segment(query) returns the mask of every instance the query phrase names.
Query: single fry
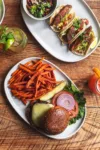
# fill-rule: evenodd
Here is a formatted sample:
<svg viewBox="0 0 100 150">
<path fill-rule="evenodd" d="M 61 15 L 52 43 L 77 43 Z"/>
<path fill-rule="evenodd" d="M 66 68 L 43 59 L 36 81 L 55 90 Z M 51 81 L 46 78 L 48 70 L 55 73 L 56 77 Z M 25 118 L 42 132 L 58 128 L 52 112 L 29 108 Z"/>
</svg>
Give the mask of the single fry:
<svg viewBox="0 0 100 150">
<path fill-rule="evenodd" d="M 21 64 L 20 64 L 19 68 L 31 74 L 33 74 L 33 72 L 27 67 Z"/>
</svg>

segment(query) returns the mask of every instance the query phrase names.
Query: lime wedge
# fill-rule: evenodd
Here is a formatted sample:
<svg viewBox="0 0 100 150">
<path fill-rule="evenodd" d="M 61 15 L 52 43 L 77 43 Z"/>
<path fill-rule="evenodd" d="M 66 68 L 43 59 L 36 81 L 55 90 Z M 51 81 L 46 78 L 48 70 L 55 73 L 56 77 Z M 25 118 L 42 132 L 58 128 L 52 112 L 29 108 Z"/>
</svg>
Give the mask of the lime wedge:
<svg viewBox="0 0 100 150">
<path fill-rule="evenodd" d="M 14 42 L 14 39 L 8 39 L 5 45 L 4 50 L 8 50 Z"/>
<path fill-rule="evenodd" d="M 95 38 L 93 42 L 94 43 L 92 43 L 90 48 L 93 49 L 97 44 L 97 38 Z"/>
</svg>

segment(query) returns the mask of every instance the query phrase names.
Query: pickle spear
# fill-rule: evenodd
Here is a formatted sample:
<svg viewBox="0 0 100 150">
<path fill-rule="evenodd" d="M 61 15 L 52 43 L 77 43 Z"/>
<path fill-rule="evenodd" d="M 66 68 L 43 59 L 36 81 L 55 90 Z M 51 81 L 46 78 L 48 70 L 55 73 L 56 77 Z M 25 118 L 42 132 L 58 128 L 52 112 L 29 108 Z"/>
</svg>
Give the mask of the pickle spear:
<svg viewBox="0 0 100 150">
<path fill-rule="evenodd" d="M 67 82 L 66 81 L 62 81 L 59 85 L 56 86 L 53 90 L 42 96 L 40 98 L 41 101 L 47 101 L 52 98 L 55 94 L 63 90 L 64 88 L 67 84 Z"/>
</svg>

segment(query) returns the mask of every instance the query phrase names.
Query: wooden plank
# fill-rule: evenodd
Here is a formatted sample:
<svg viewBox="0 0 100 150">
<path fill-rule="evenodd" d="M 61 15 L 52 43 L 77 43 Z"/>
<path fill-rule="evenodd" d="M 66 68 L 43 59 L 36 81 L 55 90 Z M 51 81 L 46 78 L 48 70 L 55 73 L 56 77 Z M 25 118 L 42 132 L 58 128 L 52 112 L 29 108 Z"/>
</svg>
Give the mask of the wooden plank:
<svg viewBox="0 0 100 150">
<path fill-rule="evenodd" d="M 92 9 L 100 9 L 100 1 L 98 0 L 85 0 Z"/>
<path fill-rule="evenodd" d="M 0 150 L 55 150 L 61 150 L 59 149 L 66 150 L 100 150 L 100 97 L 93 94 L 92 94 L 88 88 L 87 83 L 89 77 L 92 73 L 92 67 L 96 67 L 100 68 L 100 47 L 90 56 L 86 59 L 80 62 L 69 64 L 71 63 L 65 63 L 58 60 L 53 57 L 44 50 L 39 44 L 31 35 L 25 25 L 23 20 L 22 19 L 20 11 L 20 1 L 22 0 L 5 0 L 6 8 L 6 15 L 3 24 L 7 24 L 9 26 L 14 26 L 19 27 L 24 30 L 27 35 L 29 39 L 28 44 L 24 51 L 20 51 L 22 52 L 16 54 L 11 52 L 5 53 L 0 52 L 0 107 Z M 52 62 L 62 69 L 76 84 L 80 89 L 84 90 L 85 94 L 85 96 L 87 99 L 87 115 L 86 120 L 83 126 L 77 134 L 71 138 L 67 140 L 58 140 L 60 141 L 49 139 L 41 135 L 37 132 L 33 130 L 21 119 L 20 118 L 15 112 L 10 105 L 6 97 L 5 96 L 3 89 L 3 82 L 6 75 L 10 68 L 19 61 L 27 57 L 31 57 L 33 56 L 37 56 L 44 57 Z M 86 1 L 92 9 L 100 22 L 100 0 L 86 0 Z"/>
<path fill-rule="evenodd" d="M 24 121 L 21 120 L 11 108 L 11 107 L 6 106 L 2 105 L 0 107 L 0 150 L 9 150 L 7 149 L 13 150 L 22 149 L 29 150 L 33 149 L 32 150 L 40 149 L 38 150 L 60 150 L 61 148 L 64 150 L 85 150 L 89 149 L 88 150 L 99 148 L 97 149 L 99 150 L 100 146 L 100 108 L 94 109 L 96 108 L 89 108 L 88 107 L 86 120 L 83 126 L 77 134 L 71 138 L 67 140 L 63 140 L 56 141 L 58 140 L 49 139 L 41 135 L 37 132 L 28 127 L 29 126 L 25 124 Z"/>
</svg>

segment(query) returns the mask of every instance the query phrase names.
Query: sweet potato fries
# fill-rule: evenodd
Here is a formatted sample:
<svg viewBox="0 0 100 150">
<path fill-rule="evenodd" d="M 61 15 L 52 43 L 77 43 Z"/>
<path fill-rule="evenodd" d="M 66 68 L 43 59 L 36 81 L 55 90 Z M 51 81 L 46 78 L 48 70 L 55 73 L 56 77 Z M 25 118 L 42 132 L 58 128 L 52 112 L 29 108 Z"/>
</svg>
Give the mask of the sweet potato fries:
<svg viewBox="0 0 100 150">
<path fill-rule="evenodd" d="M 10 88 L 13 95 L 19 99 L 25 104 L 29 101 L 32 102 L 35 100 L 40 99 L 38 98 L 45 94 L 49 91 L 51 91 L 56 85 L 56 81 L 55 76 L 53 72 L 54 68 L 53 68 L 48 64 L 43 63 L 42 59 L 40 60 L 34 62 L 34 61 L 27 62 L 26 64 L 20 64 L 18 69 L 13 73 L 9 81 L 9 88 Z"/>
</svg>

